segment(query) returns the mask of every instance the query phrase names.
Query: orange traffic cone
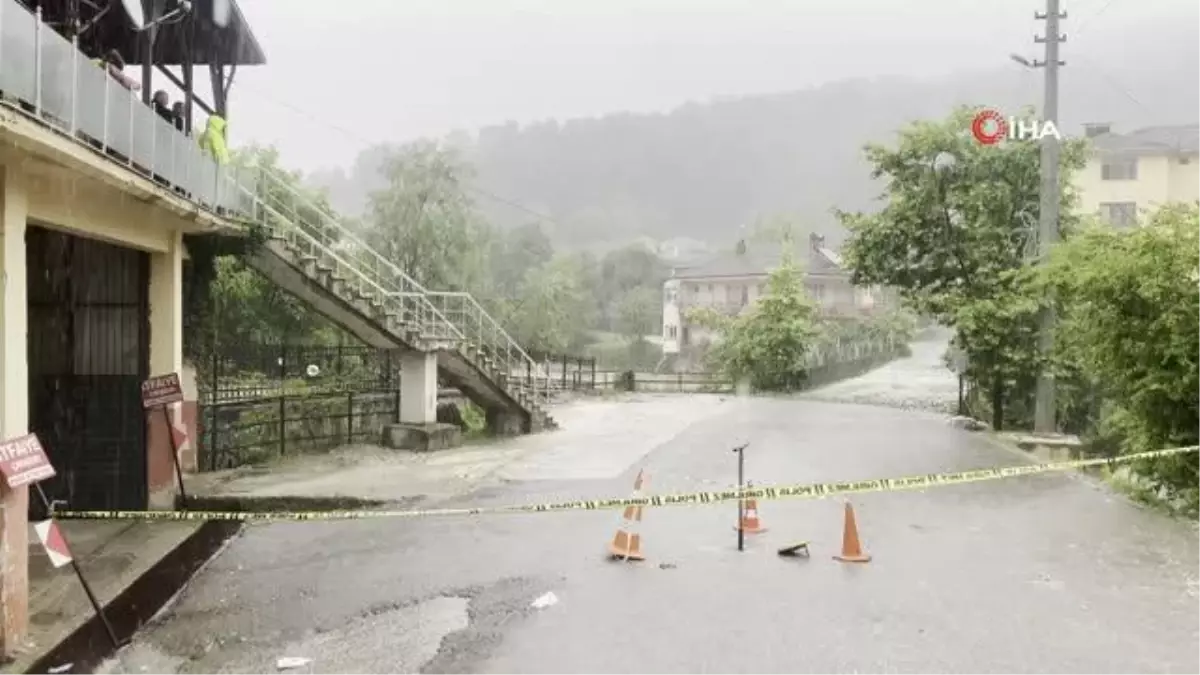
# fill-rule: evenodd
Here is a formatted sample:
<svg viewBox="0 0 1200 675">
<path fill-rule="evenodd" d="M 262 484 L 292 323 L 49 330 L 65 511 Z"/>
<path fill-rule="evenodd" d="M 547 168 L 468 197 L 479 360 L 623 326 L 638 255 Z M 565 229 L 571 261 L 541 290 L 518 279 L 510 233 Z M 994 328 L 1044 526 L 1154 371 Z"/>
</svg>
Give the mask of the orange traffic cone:
<svg viewBox="0 0 1200 675">
<path fill-rule="evenodd" d="M 852 506 L 848 500 L 845 505 L 844 525 L 842 551 L 840 555 L 835 555 L 834 559 L 844 562 L 856 562 L 863 563 L 871 561 L 871 557 L 863 552 L 859 538 L 854 511 Z"/>
<path fill-rule="evenodd" d="M 742 511 L 741 523 L 735 529 L 741 529 L 744 533 L 751 534 L 755 534 L 767 531 L 767 528 L 763 527 L 760 519 L 758 515 L 757 500 L 753 498 L 747 498 Z"/>
<path fill-rule="evenodd" d="M 640 547 L 641 539 L 638 530 L 642 517 L 643 506 L 627 506 L 624 510 L 621 523 L 608 549 L 611 558 L 620 558 L 625 560 L 640 561 L 645 559 Z M 644 480 L 643 472 L 639 471 L 634 486 L 634 497 L 639 496 Z"/>
</svg>

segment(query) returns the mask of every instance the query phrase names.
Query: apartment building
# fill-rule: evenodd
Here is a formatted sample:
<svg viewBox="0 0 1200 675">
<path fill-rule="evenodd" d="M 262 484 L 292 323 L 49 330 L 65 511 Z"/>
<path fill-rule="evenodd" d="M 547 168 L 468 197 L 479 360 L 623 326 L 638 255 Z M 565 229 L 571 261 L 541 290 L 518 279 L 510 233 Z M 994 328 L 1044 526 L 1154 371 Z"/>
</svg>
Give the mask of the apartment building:
<svg viewBox="0 0 1200 675">
<path fill-rule="evenodd" d="M 1085 132 L 1091 143 L 1091 152 L 1087 165 L 1076 177 L 1076 186 L 1080 195 L 1080 210 L 1086 214 L 1094 214 L 1116 227 L 1128 227 L 1137 223 L 1139 216 L 1165 203 L 1200 200 L 1200 125 L 1160 126 L 1142 128 L 1126 133 L 1117 133 L 1107 124 L 1091 124 L 1085 126 Z"/>
<path fill-rule="evenodd" d="M 687 320 L 689 310 L 700 307 L 708 307 L 729 315 L 735 315 L 746 311 L 765 293 L 768 274 L 779 264 L 781 256 L 777 245 L 766 247 L 750 248 L 720 255 L 703 263 L 687 268 L 677 268 L 664 285 L 663 308 L 663 354 L 676 354 L 690 346 L 701 346 L 715 337 L 705 328 Z M 796 257 L 804 272 L 806 293 L 818 304 L 821 313 L 831 316 L 844 316 L 871 312 L 882 305 L 883 294 L 877 289 L 852 285 L 850 272 L 843 268 L 840 256 L 826 245 L 824 236 L 812 234 L 806 246 L 797 250 Z"/>
</svg>

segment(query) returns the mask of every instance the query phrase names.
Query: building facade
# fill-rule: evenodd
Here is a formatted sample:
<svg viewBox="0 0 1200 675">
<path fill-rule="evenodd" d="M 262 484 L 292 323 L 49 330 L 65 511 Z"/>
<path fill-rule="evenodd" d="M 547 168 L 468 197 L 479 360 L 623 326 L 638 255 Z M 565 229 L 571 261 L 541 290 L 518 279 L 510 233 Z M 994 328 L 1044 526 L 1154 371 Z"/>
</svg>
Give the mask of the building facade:
<svg viewBox="0 0 1200 675">
<path fill-rule="evenodd" d="M 778 247 L 773 246 L 768 249 L 736 251 L 688 268 L 676 269 L 672 277 L 664 283 L 663 308 L 663 354 L 679 354 L 691 347 L 703 347 L 716 337 L 707 329 L 688 320 L 688 313 L 695 308 L 710 308 L 727 315 L 736 315 L 746 311 L 767 292 L 766 286 L 769 274 L 781 262 Z M 826 316 L 848 316 L 868 314 L 883 308 L 885 295 L 878 289 L 858 287 L 851 283 L 850 273 L 842 267 L 840 256 L 826 245 L 823 236 L 811 235 L 806 246 L 796 252 L 796 259 L 802 267 L 806 293 L 817 305 L 820 313 Z"/>
<path fill-rule="evenodd" d="M 120 2 L 84 22 L 90 33 L 65 35 L 74 22 L 63 20 L 81 4 L 55 1 L 0 0 L 2 66 L 0 70 L 0 329 L 0 440 L 36 433 L 57 475 L 38 484 L 50 499 L 80 510 L 174 508 L 178 485 L 174 472 L 176 457 L 185 470 L 195 463 L 195 383 L 183 361 L 183 271 L 186 236 L 241 234 L 243 226 L 223 215 L 240 208 L 242 192 L 228 171 L 200 149 L 196 138 L 149 106 L 151 65 L 180 65 L 156 51 L 157 64 L 137 62 L 149 32 L 128 31 Z M 29 577 L 29 518 L 47 516 L 40 499 L 30 500 L 30 488 L 0 486 L 0 649 L 8 657 L 22 644 L 28 627 Z M 190 16 L 167 25 L 164 30 L 192 31 L 195 20 L 243 52 L 225 54 L 211 49 L 209 58 L 243 63 L 263 60 L 243 53 L 253 41 L 238 11 L 234 20 L 215 28 L 205 16 Z M 151 416 L 142 406 L 141 385 L 149 376 L 179 373 L 187 402 Z M 138 92 L 120 66 L 125 62 L 143 66 L 143 91 Z M 183 443 L 172 456 L 172 435 Z M 191 61 L 186 63 L 184 80 L 191 81 Z M 94 54 L 105 54 L 105 65 Z"/>
<path fill-rule="evenodd" d="M 1076 187 L 1080 196 L 1079 208 L 1083 214 L 1094 215 L 1116 227 L 1134 226 L 1140 217 L 1164 204 L 1172 202 L 1191 202 L 1200 200 L 1200 126 L 1194 125 L 1147 127 L 1123 134 L 1114 132 L 1108 124 L 1094 124 L 1086 126 L 1086 134 L 1092 144 L 1088 163 L 1076 178 Z"/>
</svg>

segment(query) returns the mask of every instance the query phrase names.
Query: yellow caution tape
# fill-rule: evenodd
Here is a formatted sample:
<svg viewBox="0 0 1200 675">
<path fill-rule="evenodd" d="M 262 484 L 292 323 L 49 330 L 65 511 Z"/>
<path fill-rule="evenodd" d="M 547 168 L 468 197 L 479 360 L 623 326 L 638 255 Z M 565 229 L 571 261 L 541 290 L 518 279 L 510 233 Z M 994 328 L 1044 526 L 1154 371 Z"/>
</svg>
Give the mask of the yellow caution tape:
<svg viewBox="0 0 1200 675">
<path fill-rule="evenodd" d="M 148 520 L 283 521 L 341 520 L 477 515 L 484 514 L 618 509 L 630 506 L 670 506 L 726 502 L 746 498 L 766 500 L 819 498 L 837 495 L 904 491 L 1024 476 L 1079 468 L 1119 464 L 1196 452 L 1200 446 L 1187 446 L 1120 456 L 982 469 L 905 477 L 822 483 L 751 487 L 711 492 L 700 492 L 640 497 L 487 507 L 410 510 L 353 510 L 309 512 L 139 511 L 56 511 L 55 517 L 62 519 Z"/>
</svg>

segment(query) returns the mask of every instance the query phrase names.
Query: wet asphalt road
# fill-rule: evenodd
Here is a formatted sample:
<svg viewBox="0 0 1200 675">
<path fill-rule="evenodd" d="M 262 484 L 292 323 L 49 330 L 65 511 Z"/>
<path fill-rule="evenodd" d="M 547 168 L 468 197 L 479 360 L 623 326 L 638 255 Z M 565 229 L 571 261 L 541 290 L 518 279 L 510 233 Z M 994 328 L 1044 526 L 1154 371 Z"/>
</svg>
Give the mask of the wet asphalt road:
<svg viewBox="0 0 1200 675">
<path fill-rule="evenodd" d="M 841 544 L 842 501 L 761 502 L 764 533 L 749 538 L 745 553 L 736 550 L 734 505 L 648 509 L 643 526 L 646 563 L 608 563 L 603 554 L 620 517 L 615 511 L 386 521 L 252 525 L 196 578 L 168 614 L 105 668 L 109 672 L 274 672 L 277 657 L 312 658 L 303 672 L 1198 672 L 1197 534 L 1195 526 L 1143 510 L 1080 476 L 1054 475 L 854 498 L 860 530 L 872 562 L 852 567 L 831 560 Z M 684 420 L 699 403 L 686 397 L 645 397 L 628 405 L 637 418 L 617 444 L 601 435 L 511 467 L 474 492 L 437 504 L 491 504 L 628 494 L 638 468 L 646 468 L 653 492 L 727 487 L 736 479 L 732 446 L 746 441 L 748 476 L 761 482 L 784 483 L 906 475 L 1021 463 L 1022 458 L 979 435 L 951 428 L 940 415 L 875 406 L 793 399 L 705 399 L 703 414 L 639 454 L 635 430 L 661 416 Z M 775 548 L 797 540 L 811 541 L 809 560 L 778 558 Z M 529 603 L 550 590 L 559 602 L 534 610 Z M 623 458 L 614 472 L 598 452 Z"/>
</svg>

